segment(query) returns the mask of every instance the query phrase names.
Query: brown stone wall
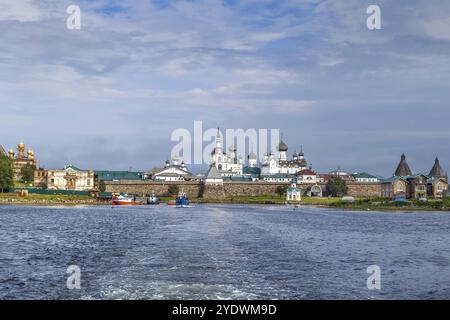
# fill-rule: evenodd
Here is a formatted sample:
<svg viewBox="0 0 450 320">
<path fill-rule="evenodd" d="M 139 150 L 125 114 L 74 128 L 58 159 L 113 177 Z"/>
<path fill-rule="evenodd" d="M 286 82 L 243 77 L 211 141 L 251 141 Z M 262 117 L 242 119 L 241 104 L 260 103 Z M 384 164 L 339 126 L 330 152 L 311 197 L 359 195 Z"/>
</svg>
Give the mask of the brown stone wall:
<svg viewBox="0 0 450 320">
<path fill-rule="evenodd" d="M 238 196 L 243 195 L 247 196 L 270 195 L 277 195 L 276 190 L 279 185 L 285 186 L 289 186 L 289 183 L 274 183 L 258 181 L 259 182 L 232 182 L 224 183 L 225 192 L 227 196 Z"/>
<path fill-rule="evenodd" d="M 370 197 L 380 197 L 381 195 L 381 183 L 349 183 L 347 184 L 348 188 L 348 195 L 351 196 L 359 197 L 363 196 Z"/>
<path fill-rule="evenodd" d="M 165 182 L 145 181 L 124 180 L 120 181 L 105 181 L 106 190 L 107 192 L 122 193 L 127 193 L 142 196 L 148 195 L 154 193 L 157 195 L 161 195 L 167 193 L 169 185 L 177 185 L 181 191 L 182 190 L 188 194 L 186 195 L 193 197 L 197 197 L 200 191 L 200 184 L 197 182 Z"/>
<path fill-rule="evenodd" d="M 124 180 L 116 182 L 105 182 L 107 192 L 125 193 L 134 194 L 141 196 L 153 193 L 160 195 L 167 192 L 169 185 L 175 184 L 190 197 L 205 196 L 205 198 L 222 198 L 225 196 L 240 196 L 277 195 L 276 190 L 278 186 L 289 186 L 289 183 L 276 183 L 257 181 L 259 182 L 224 182 L 223 186 L 204 186 L 199 182 L 165 182 Z M 381 183 L 348 183 L 348 195 L 353 196 L 381 196 Z M 326 187 L 324 183 L 317 184 L 322 188 L 323 196 L 327 196 Z M 302 194 L 305 194 L 309 185 L 298 185 L 302 190 Z"/>
</svg>

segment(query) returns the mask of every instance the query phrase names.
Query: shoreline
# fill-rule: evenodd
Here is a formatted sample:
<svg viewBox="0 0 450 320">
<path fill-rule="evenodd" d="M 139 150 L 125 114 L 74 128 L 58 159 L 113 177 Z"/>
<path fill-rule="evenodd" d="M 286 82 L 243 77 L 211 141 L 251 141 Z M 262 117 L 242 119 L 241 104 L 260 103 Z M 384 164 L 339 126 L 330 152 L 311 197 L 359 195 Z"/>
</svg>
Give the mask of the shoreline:
<svg viewBox="0 0 450 320">
<path fill-rule="evenodd" d="M 338 209 L 346 211 L 370 211 L 393 212 L 397 211 L 420 212 L 428 211 L 439 212 L 450 212 L 450 207 L 441 204 L 431 203 L 427 203 L 420 205 L 415 205 L 411 202 L 406 205 L 398 205 L 394 204 L 390 205 L 364 201 L 361 203 L 343 203 L 337 199 L 332 199 L 324 198 L 319 200 L 308 198 L 309 201 L 303 201 L 298 204 L 298 210 L 302 207 L 314 207 L 334 209 Z M 0 199 L 0 206 L 54 206 L 56 207 L 65 206 L 69 207 L 74 206 L 108 206 L 112 205 L 110 201 L 90 198 L 76 199 L 64 199 L 64 196 L 48 199 L 25 199 L 12 196 L 12 197 L 1 196 Z M 292 206 L 281 199 L 252 199 L 250 197 L 243 199 L 237 199 L 233 198 L 227 199 L 211 199 L 195 198 L 191 200 L 191 204 L 222 204 L 253 205 Z M 165 205 L 169 198 L 161 198 L 161 205 Z"/>
</svg>

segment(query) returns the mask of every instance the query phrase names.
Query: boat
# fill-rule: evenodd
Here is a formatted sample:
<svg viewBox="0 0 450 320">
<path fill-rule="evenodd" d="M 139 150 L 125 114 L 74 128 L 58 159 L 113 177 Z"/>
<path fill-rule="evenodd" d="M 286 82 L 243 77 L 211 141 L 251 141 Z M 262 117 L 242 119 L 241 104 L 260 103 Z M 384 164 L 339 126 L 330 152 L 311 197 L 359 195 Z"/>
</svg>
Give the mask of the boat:
<svg viewBox="0 0 450 320">
<path fill-rule="evenodd" d="M 172 199 L 174 200 L 169 200 L 167 203 L 167 205 L 171 206 L 175 206 L 176 204 L 176 200 Z"/>
<path fill-rule="evenodd" d="M 188 207 L 190 203 L 190 202 L 185 192 L 180 192 L 177 197 L 175 201 L 176 201 L 176 206 L 179 207 Z"/>
<path fill-rule="evenodd" d="M 142 202 L 138 201 L 136 201 L 135 197 L 126 195 L 120 195 L 117 197 L 113 198 L 112 203 L 113 201 L 113 205 L 142 205 Z"/>
<path fill-rule="evenodd" d="M 147 204 L 150 205 L 156 205 L 160 203 L 160 199 L 153 194 L 151 196 L 147 198 Z"/>
</svg>

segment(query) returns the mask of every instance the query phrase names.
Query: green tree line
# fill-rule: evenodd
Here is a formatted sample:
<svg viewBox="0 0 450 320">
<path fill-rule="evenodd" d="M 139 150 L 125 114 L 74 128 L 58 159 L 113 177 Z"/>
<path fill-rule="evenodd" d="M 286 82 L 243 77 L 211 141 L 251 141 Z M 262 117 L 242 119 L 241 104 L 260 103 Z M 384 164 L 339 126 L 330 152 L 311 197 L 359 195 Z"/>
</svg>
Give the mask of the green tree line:
<svg viewBox="0 0 450 320">
<path fill-rule="evenodd" d="M 0 154 L 0 192 L 4 192 L 4 191 L 13 187 L 14 186 L 13 175 L 12 167 L 10 159 L 7 156 Z"/>
</svg>

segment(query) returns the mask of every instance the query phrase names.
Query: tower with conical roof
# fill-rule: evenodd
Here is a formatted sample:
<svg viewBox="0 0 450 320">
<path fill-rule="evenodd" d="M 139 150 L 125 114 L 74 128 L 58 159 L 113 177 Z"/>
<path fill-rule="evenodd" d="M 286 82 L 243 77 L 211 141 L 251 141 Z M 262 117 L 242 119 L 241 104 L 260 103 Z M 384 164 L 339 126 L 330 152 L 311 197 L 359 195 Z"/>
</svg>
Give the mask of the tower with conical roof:
<svg viewBox="0 0 450 320">
<path fill-rule="evenodd" d="M 412 174 L 411 170 L 406 160 L 406 158 L 405 154 L 402 154 L 400 162 L 395 172 L 395 176 L 411 176 Z"/>
<path fill-rule="evenodd" d="M 447 174 L 446 173 L 442 168 L 439 161 L 438 157 L 436 157 L 435 162 L 428 176 L 432 178 L 447 178 Z"/>
</svg>

